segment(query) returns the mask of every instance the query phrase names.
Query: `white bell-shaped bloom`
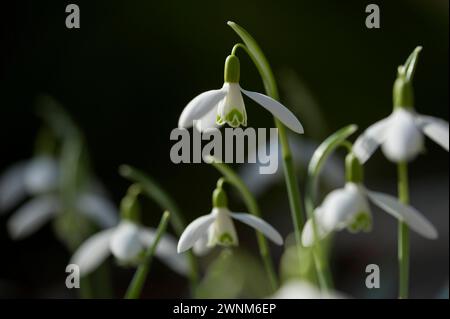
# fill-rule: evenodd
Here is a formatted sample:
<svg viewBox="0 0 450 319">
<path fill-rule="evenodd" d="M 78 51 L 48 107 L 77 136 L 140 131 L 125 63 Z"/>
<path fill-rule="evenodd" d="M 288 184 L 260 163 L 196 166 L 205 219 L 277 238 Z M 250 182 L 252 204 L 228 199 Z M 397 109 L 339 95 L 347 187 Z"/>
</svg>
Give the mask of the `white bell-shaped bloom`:
<svg viewBox="0 0 450 319">
<path fill-rule="evenodd" d="M 230 246 L 234 246 L 238 245 L 238 239 L 233 221 L 235 219 L 240 221 L 259 231 L 272 241 L 278 245 L 282 245 L 283 240 L 280 234 L 269 224 L 263 220 L 253 215 L 244 213 L 235 213 L 231 212 L 225 207 L 214 207 L 210 214 L 202 216 L 196 219 L 188 225 L 180 237 L 178 244 L 178 252 L 181 253 L 193 247 L 195 252 L 205 252 L 206 247 L 212 247 L 216 245 Z M 208 238 L 207 242 L 204 238 Z"/>
<path fill-rule="evenodd" d="M 28 196 L 34 196 L 13 212 L 7 223 L 8 232 L 13 239 L 22 239 L 32 234 L 63 211 L 58 193 L 59 166 L 57 160 L 49 156 L 42 155 L 25 162 L 14 165 L 0 177 L 0 212 L 6 211 L 14 207 Z M 93 181 L 84 192 L 79 193 L 76 200 L 77 212 L 86 216 L 101 228 L 108 228 L 118 224 L 118 215 L 117 208 L 106 196 L 97 182 Z"/>
<path fill-rule="evenodd" d="M 411 161 L 424 149 L 424 134 L 449 152 L 449 125 L 447 121 L 433 117 L 418 114 L 411 108 L 397 107 L 390 116 L 370 126 L 356 141 L 353 148 L 355 154 L 362 163 L 367 161 L 380 145 L 385 156 L 391 161 L 396 162 Z"/>
<path fill-rule="evenodd" d="M 42 155 L 34 157 L 30 160 L 13 165 L 0 176 L 0 212 L 9 210 L 27 196 L 32 196 L 46 193 L 54 190 L 58 187 L 59 168 L 56 160 L 49 156 Z"/>
<path fill-rule="evenodd" d="M 247 115 L 242 95 L 242 93 L 250 98 L 267 110 L 287 127 L 297 133 L 303 134 L 303 127 L 299 121 L 293 113 L 279 102 L 268 96 L 255 92 L 247 91 L 241 88 L 239 84 L 239 78 L 240 70 L 239 61 L 236 56 L 232 55 L 227 58 L 225 65 L 225 82 L 222 88 L 218 90 L 210 90 L 199 95 L 189 102 L 182 112 L 178 124 L 178 128 L 190 128 L 196 120 L 196 127 L 199 131 L 225 124 L 226 123 L 232 127 L 247 126 Z"/>
<path fill-rule="evenodd" d="M 371 231 L 372 216 L 368 202 L 370 201 L 399 220 L 404 222 L 414 231 L 428 239 L 436 239 L 438 235 L 437 231 L 433 225 L 418 211 L 412 207 L 400 203 L 395 197 L 385 194 L 368 190 L 362 185 L 357 183 L 347 182 L 344 188 L 336 190 L 327 195 L 323 203 L 314 211 L 317 234 L 319 239 L 323 238 L 333 231 L 337 231 L 347 228 L 352 232 L 365 231 Z M 308 247 L 314 244 L 314 235 L 313 222 L 310 218 L 305 225 L 302 235 L 302 239 L 303 245 Z"/>
<path fill-rule="evenodd" d="M 273 295 L 268 298 L 273 299 L 345 299 L 346 297 L 342 294 L 338 292 L 333 291 L 325 292 L 320 291 L 317 287 L 308 282 L 300 280 L 290 280 L 282 285 Z"/>
<path fill-rule="evenodd" d="M 70 263 L 78 265 L 82 276 L 87 275 L 98 267 L 111 254 L 122 264 L 134 265 L 138 263 L 148 247 L 152 245 L 156 237 L 156 229 L 141 226 L 131 221 L 124 219 L 115 227 L 101 231 L 87 239 L 78 249 L 72 257 Z M 170 235 L 164 234 L 161 238 L 154 254 L 175 271 L 180 274 L 186 275 L 188 271 L 187 259 L 177 254 L 176 247 L 176 240 Z"/>
</svg>

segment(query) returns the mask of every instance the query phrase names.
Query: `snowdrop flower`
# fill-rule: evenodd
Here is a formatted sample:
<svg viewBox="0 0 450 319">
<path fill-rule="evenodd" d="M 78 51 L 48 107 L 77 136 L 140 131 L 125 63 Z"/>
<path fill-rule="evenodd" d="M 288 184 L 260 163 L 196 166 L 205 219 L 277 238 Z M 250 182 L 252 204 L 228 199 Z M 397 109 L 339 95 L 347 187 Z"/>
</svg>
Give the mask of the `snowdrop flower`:
<svg viewBox="0 0 450 319">
<path fill-rule="evenodd" d="M 222 188 L 218 186 L 213 193 L 213 208 L 210 214 L 202 216 L 196 219 L 188 225 L 180 237 L 178 244 L 178 254 L 194 247 L 194 252 L 205 252 L 208 247 L 212 247 L 217 245 L 228 246 L 238 246 L 238 239 L 234 225 L 233 219 L 238 220 L 254 228 L 259 231 L 271 240 L 278 245 L 282 245 L 283 240 L 280 234 L 269 224 L 263 220 L 251 214 L 239 213 L 232 213 L 227 207 L 227 198 L 226 194 Z"/>
<path fill-rule="evenodd" d="M 7 223 L 7 229 L 13 239 L 22 239 L 30 235 L 35 232 L 45 224 L 62 213 L 62 206 L 59 197 L 57 193 L 59 185 L 59 166 L 57 160 L 49 156 L 38 156 L 30 160 L 14 165 L 4 173 L 0 179 L 0 211 L 4 212 L 12 208 L 28 196 L 33 196 L 30 200 L 26 202 L 15 211 L 9 219 Z M 91 219 L 99 226 L 103 228 L 111 227 L 117 224 L 118 220 L 117 210 L 112 202 L 108 199 L 99 191 L 94 191 L 95 185 L 91 185 L 89 189 L 79 194 L 76 201 L 77 212 L 81 213 Z"/>
<path fill-rule="evenodd" d="M 367 232 L 371 230 L 372 222 L 372 216 L 369 205 L 369 201 L 376 205 L 386 212 L 398 219 L 406 223 L 412 229 L 426 238 L 431 239 L 436 239 L 438 235 L 434 227 L 420 212 L 413 208 L 400 203 L 395 197 L 382 193 L 371 191 L 364 187 L 362 183 L 362 167 L 359 161 L 354 154 L 350 153 L 346 159 L 347 182 L 344 188 L 335 190 L 328 194 L 321 205 L 314 211 L 318 238 L 323 238 L 333 231 L 338 231 L 346 228 L 352 232 L 364 231 Z M 313 221 L 309 219 L 304 228 L 302 235 L 302 241 L 304 246 L 312 246 L 314 243 L 314 236 Z"/>
<path fill-rule="evenodd" d="M 179 119 L 178 126 L 181 128 L 188 128 L 192 126 L 194 121 L 196 121 L 196 128 L 200 131 L 209 128 L 215 127 L 226 123 L 232 127 L 247 126 L 247 115 L 242 95 L 242 93 L 250 98 L 267 110 L 278 119 L 286 126 L 297 133 L 303 134 L 303 128 L 301 124 L 294 114 L 279 102 L 263 94 L 242 89 L 239 84 L 240 74 L 240 63 L 238 57 L 234 55 L 229 55 L 225 61 L 224 80 L 224 84 L 222 88 L 218 90 L 211 90 L 203 93 L 194 98 L 184 109 Z"/>
<path fill-rule="evenodd" d="M 140 208 L 137 201 L 138 190 L 136 193 L 131 187 L 129 193 L 124 198 L 121 205 L 122 219 L 119 224 L 114 227 L 101 231 L 87 239 L 78 249 L 72 257 L 70 263 L 78 265 L 82 276 L 87 275 L 98 267 L 109 255 L 113 255 L 120 264 L 126 266 L 133 266 L 137 265 L 141 262 L 146 249 L 153 244 L 156 236 L 157 229 L 145 227 L 140 224 Z M 177 254 L 176 247 L 176 240 L 168 234 L 164 234 L 157 247 L 155 254 L 158 257 L 176 272 L 183 275 L 187 274 L 188 270 L 188 266 L 186 260 L 183 256 Z"/>
<path fill-rule="evenodd" d="M 49 192 L 56 189 L 59 177 L 59 173 L 57 161 L 54 158 L 44 155 L 34 157 L 30 160 L 21 162 L 12 166 L 4 172 L 0 178 L 0 211 L 6 211 L 10 209 L 28 195 L 32 195 L 32 196 Z"/>
<path fill-rule="evenodd" d="M 273 299 L 342 299 L 347 298 L 342 294 L 334 291 L 330 292 L 322 292 L 316 287 L 310 283 L 305 281 L 297 280 L 290 280 L 282 285 L 273 295 L 268 298 Z"/>
<path fill-rule="evenodd" d="M 449 126 L 448 122 L 438 118 L 422 115 L 417 113 L 414 108 L 414 100 L 412 82 L 412 74 L 415 64 L 415 60 L 413 65 L 407 65 L 399 67 L 397 79 L 394 84 L 394 109 L 392 114 L 386 118 L 370 126 L 357 140 L 354 145 L 353 151 L 362 163 L 366 162 L 380 145 L 385 156 L 391 161 L 395 162 L 412 161 L 424 148 L 424 134 L 449 152 Z M 419 46 L 415 51 L 412 56 L 416 58 L 421 49 Z"/>
</svg>

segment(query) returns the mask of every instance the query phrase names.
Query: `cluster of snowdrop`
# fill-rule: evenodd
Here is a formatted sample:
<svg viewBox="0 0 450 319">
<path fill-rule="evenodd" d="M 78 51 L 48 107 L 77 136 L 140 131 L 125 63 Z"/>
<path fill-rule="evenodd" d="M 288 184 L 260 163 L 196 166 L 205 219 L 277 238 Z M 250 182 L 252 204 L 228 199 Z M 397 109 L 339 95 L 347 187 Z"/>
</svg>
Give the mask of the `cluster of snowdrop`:
<svg viewBox="0 0 450 319">
<path fill-rule="evenodd" d="M 92 272 L 112 255 L 120 266 L 144 267 L 153 254 L 176 272 L 184 276 L 192 275 L 195 281 L 196 266 L 195 258 L 205 255 L 215 246 L 230 248 L 240 245 L 233 221 L 238 221 L 254 229 L 260 237 L 259 243 L 267 273 L 272 278 L 273 298 L 342 298 L 341 294 L 332 292 L 328 287 L 318 287 L 302 281 L 292 281 L 279 288 L 277 276 L 271 267 L 271 262 L 264 236 L 277 245 L 283 245 L 283 237 L 276 229 L 258 216 L 260 212 L 256 202 L 237 174 L 230 177 L 230 168 L 219 181 L 212 195 L 212 208 L 209 214 L 198 217 L 186 226 L 179 215 L 173 224 L 179 240 L 167 233 L 161 225 L 157 229 L 143 226 L 139 198 L 146 186 L 157 190 L 155 195 L 172 215 L 178 214 L 167 195 L 151 182 L 142 179 L 130 187 L 120 205 L 120 215 L 95 182 L 85 183 L 83 188 L 79 188 L 73 197 L 72 202 L 78 214 L 83 214 L 95 222 L 101 230 L 90 236 L 74 251 L 70 263 L 78 265 L 83 276 Z M 369 190 L 364 184 L 364 164 L 380 145 L 387 158 L 404 168 L 405 163 L 414 159 L 423 150 L 425 134 L 448 151 L 448 122 L 416 113 L 413 106 L 412 79 L 420 47 L 410 57 L 398 70 L 398 75 L 394 85 L 394 110 L 391 115 L 368 128 L 349 149 L 345 161 L 346 182 L 343 188 L 336 189 L 327 195 L 322 203 L 316 206 L 303 227 L 300 221 L 302 204 L 294 169 L 289 161 L 289 156 L 285 156 L 285 174 L 298 246 L 318 249 L 320 242 L 332 232 L 346 229 L 354 233 L 361 231 L 367 232 L 372 229 L 372 215 L 369 203 L 374 204 L 425 238 L 434 239 L 438 237 L 437 231 L 425 216 L 409 205 L 408 200 Z M 224 72 L 224 84 L 221 89 L 204 92 L 189 102 L 180 115 L 178 125 L 181 129 L 193 127 L 200 130 L 228 125 L 232 127 L 246 126 L 250 123 L 242 96 L 244 94 L 273 115 L 279 128 L 283 155 L 291 153 L 283 127 L 287 127 L 295 133 L 303 134 L 303 127 L 295 115 L 277 100 L 273 77 L 264 56 L 254 40 L 247 32 L 235 24 L 229 24 L 239 34 L 245 43 L 234 46 L 231 54 L 226 58 Z M 34 197 L 18 209 L 9 220 L 8 228 L 12 237 L 18 239 L 29 235 L 51 218 L 63 213 L 66 207 L 62 200 L 61 165 L 56 157 L 40 156 L 14 166 L 4 174 L 0 181 L 0 210 L 5 211 L 12 208 L 27 195 Z M 268 89 L 272 88 L 270 96 L 242 89 L 240 85 L 240 63 L 235 51 L 240 48 L 244 49 L 256 64 Z M 249 213 L 238 213 L 230 211 L 224 181 L 237 186 L 248 204 Z M 136 273 L 131 290 L 133 297 L 140 288 L 135 284 L 145 278 Z M 344 140 L 340 144 L 352 145 L 349 141 Z M 400 184 L 408 189 L 403 179 Z M 405 248 L 409 243 L 403 242 Z"/>
</svg>

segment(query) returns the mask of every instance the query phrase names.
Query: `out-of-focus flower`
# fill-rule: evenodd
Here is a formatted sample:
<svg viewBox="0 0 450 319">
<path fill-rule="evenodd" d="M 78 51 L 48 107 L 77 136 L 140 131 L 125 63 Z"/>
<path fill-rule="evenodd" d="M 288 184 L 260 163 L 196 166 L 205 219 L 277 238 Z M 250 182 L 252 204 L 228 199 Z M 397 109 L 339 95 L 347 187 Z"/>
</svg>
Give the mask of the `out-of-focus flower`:
<svg viewBox="0 0 450 319">
<path fill-rule="evenodd" d="M 49 156 L 38 156 L 30 160 L 14 165 L 3 174 L 0 178 L 0 211 L 4 212 L 11 209 L 28 196 L 33 197 L 15 211 L 7 222 L 7 228 L 12 238 L 17 239 L 21 239 L 30 235 L 36 231 L 46 223 L 64 211 L 58 193 L 60 173 L 60 169 L 57 160 Z M 92 220 L 103 229 L 117 224 L 118 220 L 117 210 L 112 202 L 108 199 L 99 191 L 95 185 L 89 188 L 77 195 L 76 204 L 76 211 Z"/>
<path fill-rule="evenodd" d="M 362 163 L 366 162 L 380 145 L 385 156 L 390 160 L 394 162 L 411 161 L 424 149 L 424 134 L 448 151 L 449 151 L 449 123 L 439 118 L 417 114 L 413 109 L 403 108 L 399 107 L 390 116 L 370 126 L 357 140 L 354 145 L 353 151 Z"/>
<path fill-rule="evenodd" d="M 263 94 L 242 89 L 239 84 L 240 74 L 240 62 L 236 55 L 231 55 L 226 58 L 225 65 L 224 84 L 222 88 L 218 90 L 211 90 L 203 93 L 194 98 L 184 109 L 179 119 L 178 126 L 181 128 L 188 128 L 192 126 L 194 121 L 197 121 L 196 127 L 199 131 L 227 123 L 232 127 L 247 126 L 247 115 L 244 102 L 242 96 L 242 92 L 271 113 L 285 125 L 296 133 L 303 134 L 303 128 L 300 122 L 290 110 L 277 101 Z"/>
<path fill-rule="evenodd" d="M 194 252 L 204 252 L 207 247 L 212 247 L 216 245 L 229 246 L 234 246 L 238 245 L 238 239 L 232 218 L 238 220 L 250 226 L 259 231 L 280 246 L 283 242 L 281 235 L 269 224 L 263 220 L 251 214 L 239 213 L 233 213 L 227 207 L 227 196 L 222 188 L 218 187 L 213 194 L 213 208 L 210 214 L 202 216 L 196 219 L 188 225 L 180 237 L 178 244 L 178 252 L 181 253 L 195 246 Z"/>
<path fill-rule="evenodd" d="M 369 200 L 383 210 L 400 220 L 406 223 L 412 229 L 421 235 L 430 239 L 434 239 L 438 236 L 437 231 L 433 225 L 418 211 L 412 207 L 400 203 L 395 197 L 382 193 L 371 191 L 364 187 L 362 183 L 362 168 L 358 159 L 351 153 L 347 156 L 346 165 L 346 169 L 348 173 L 347 182 L 344 188 L 335 190 L 328 194 L 322 204 L 314 212 L 318 238 L 323 238 L 333 231 L 337 231 L 347 228 L 350 232 L 366 231 L 370 231 L 372 224 L 372 216 L 369 206 Z M 302 235 L 302 241 L 304 246 L 310 246 L 314 244 L 314 236 L 313 221 L 310 219 L 305 225 Z"/>
<path fill-rule="evenodd" d="M 140 185 L 134 184 L 129 188 L 126 196 L 122 199 L 121 206 L 121 210 L 122 220 L 114 227 L 101 231 L 87 239 L 77 250 L 73 255 L 70 263 L 77 264 L 80 268 L 81 275 L 85 275 L 97 268 L 111 253 L 120 264 L 133 266 L 139 264 L 142 260 L 146 249 L 152 245 L 156 237 L 157 233 L 156 229 L 142 226 L 140 222 L 141 209 L 137 198 L 141 191 Z M 176 241 L 170 234 L 164 234 L 160 240 L 156 249 L 155 255 L 177 272 L 184 275 L 188 273 L 188 266 L 186 260 L 183 256 L 177 254 L 176 247 Z"/>
<path fill-rule="evenodd" d="M 70 263 L 80 266 L 80 274 L 83 276 L 88 274 L 94 270 L 111 254 L 116 258 L 119 263 L 126 265 L 137 265 L 140 261 L 146 248 L 151 246 L 156 236 L 156 229 L 142 226 L 137 223 L 130 220 L 124 219 L 115 227 L 104 230 L 90 237 L 80 246 L 71 259 Z M 172 236 L 165 234 L 161 239 L 154 254 L 175 271 L 183 275 L 187 274 L 188 270 L 188 266 L 185 258 L 176 252 L 176 241 Z"/>
<path fill-rule="evenodd" d="M 326 292 L 322 292 L 316 287 L 310 283 L 305 281 L 297 280 L 291 280 L 282 285 L 273 295 L 268 298 L 275 299 L 343 299 L 345 298 L 343 294 L 333 291 Z"/>
<path fill-rule="evenodd" d="M 362 163 L 366 162 L 380 145 L 385 156 L 390 160 L 394 162 L 412 161 L 424 148 L 424 134 L 449 152 L 449 126 L 448 122 L 438 118 L 418 114 L 414 108 L 414 94 L 412 84 L 412 80 L 419 53 L 423 47 L 417 47 L 408 59 L 406 63 L 398 68 L 398 74 L 395 82 L 393 91 L 394 109 L 390 116 L 370 126 L 357 140 L 354 145 L 353 150 L 356 155 Z"/>
</svg>

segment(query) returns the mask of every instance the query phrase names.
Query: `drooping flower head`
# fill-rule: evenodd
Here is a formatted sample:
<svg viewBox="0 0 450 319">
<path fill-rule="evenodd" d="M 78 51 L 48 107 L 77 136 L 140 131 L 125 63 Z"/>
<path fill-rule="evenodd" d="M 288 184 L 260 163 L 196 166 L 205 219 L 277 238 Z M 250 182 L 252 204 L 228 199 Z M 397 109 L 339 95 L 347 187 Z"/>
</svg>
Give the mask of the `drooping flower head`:
<svg viewBox="0 0 450 319">
<path fill-rule="evenodd" d="M 244 213 L 237 213 L 231 212 L 228 208 L 228 202 L 226 193 L 220 185 L 214 190 L 212 198 L 213 206 L 211 213 L 200 217 L 196 219 L 188 225 L 180 237 L 178 244 L 178 252 L 180 253 L 194 247 L 194 252 L 201 254 L 208 250 L 208 248 L 218 245 L 229 247 L 238 245 L 238 237 L 234 225 L 233 219 L 238 220 L 259 231 L 280 246 L 283 242 L 281 235 L 269 224 L 263 220 L 253 215 Z"/>
<path fill-rule="evenodd" d="M 145 250 L 152 245 L 156 237 L 156 230 L 142 225 L 140 221 L 141 209 L 137 199 L 141 189 L 136 185 L 132 185 L 121 203 L 121 221 L 114 227 L 101 231 L 87 239 L 78 249 L 72 257 L 70 263 L 75 264 L 79 266 L 81 275 L 86 275 L 96 269 L 108 256 L 112 254 L 120 265 L 127 266 L 135 266 L 142 262 Z M 187 274 L 188 268 L 186 259 L 176 253 L 176 241 L 170 234 L 164 234 L 159 243 L 154 254 L 175 271 L 183 275 Z"/>
<path fill-rule="evenodd" d="M 243 90 L 239 84 L 240 78 L 240 63 L 237 55 L 231 54 L 226 58 L 224 72 L 224 84 L 222 88 L 218 90 L 211 90 L 203 93 L 191 100 L 181 113 L 178 124 L 179 128 L 190 128 L 196 120 L 196 128 L 200 131 L 209 128 L 217 127 L 226 123 L 232 127 L 247 126 L 247 115 L 242 93 L 246 95 L 271 113 L 277 118 L 286 126 L 297 133 L 303 134 L 303 127 L 299 121 L 292 112 L 280 103 L 270 97 L 260 93 Z"/>
<path fill-rule="evenodd" d="M 315 222 L 316 234 L 319 240 L 325 237 L 332 232 L 346 229 L 354 233 L 362 231 L 367 232 L 372 229 L 372 213 L 369 205 L 369 201 L 399 220 L 408 224 L 410 228 L 426 238 L 433 239 L 437 238 L 437 232 L 433 225 L 418 211 L 412 207 L 400 203 L 395 197 L 385 194 L 368 190 L 363 184 L 363 168 L 360 162 L 353 153 L 348 153 L 346 160 L 346 184 L 344 188 L 335 190 L 328 194 L 321 205 L 315 209 Z M 305 246 L 312 246 L 314 243 L 314 224 L 311 218 L 305 225 L 302 235 L 302 241 Z"/>
<path fill-rule="evenodd" d="M 392 114 L 386 118 L 372 125 L 358 138 L 354 145 L 353 151 L 362 163 L 367 161 L 380 145 L 385 156 L 390 160 L 394 162 L 412 161 L 424 148 L 424 134 L 448 151 L 449 151 L 449 126 L 448 122 L 441 119 L 429 116 L 425 116 L 417 113 L 414 108 L 414 95 L 412 83 L 412 79 L 417 61 L 418 55 L 422 48 L 418 46 L 405 63 L 406 64 L 399 67 L 393 89 L 393 102 L 394 108 Z"/>
</svg>

